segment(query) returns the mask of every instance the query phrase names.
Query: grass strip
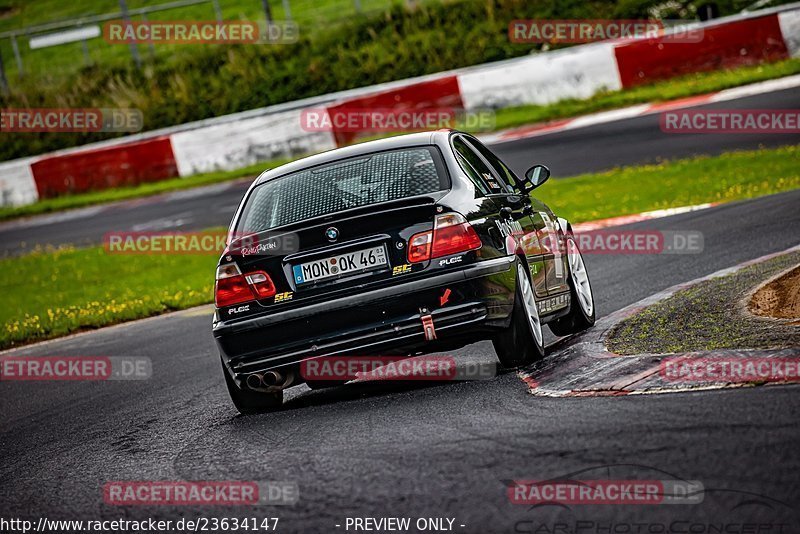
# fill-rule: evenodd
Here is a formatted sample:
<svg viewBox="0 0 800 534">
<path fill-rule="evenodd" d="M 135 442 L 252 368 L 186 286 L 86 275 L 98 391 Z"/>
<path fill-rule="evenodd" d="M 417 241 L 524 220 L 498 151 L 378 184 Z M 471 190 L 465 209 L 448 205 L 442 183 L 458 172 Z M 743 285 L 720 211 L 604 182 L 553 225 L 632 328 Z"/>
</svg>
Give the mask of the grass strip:
<svg viewBox="0 0 800 534">
<path fill-rule="evenodd" d="M 731 275 L 703 282 L 680 292 L 663 301 L 649 307 L 622 322 L 613 329 L 607 340 L 608 350 L 625 355 L 652 353 L 656 354 L 725 349 L 760 349 L 796 347 L 800 344 L 800 328 L 786 323 L 752 316 L 739 304 L 752 289 L 772 276 L 800 262 L 800 253 L 791 253 L 743 269 Z"/>
<path fill-rule="evenodd" d="M 0 320 L 4 325 L 0 334 L 0 348 L 52 338 L 83 330 L 92 329 L 207 303 L 213 301 L 213 273 L 218 257 L 213 255 L 108 255 L 102 246 L 82 249 L 65 248 L 56 250 L 44 250 L 0 262 L 7 270 L 0 278 L 0 291 L 3 295 L 3 305 L 0 309 Z"/>
<path fill-rule="evenodd" d="M 563 180 L 551 180 L 532 193 L 553 208 L 555 212 L 575 223 L 654 210 L 694 205 L 710 202 L 725 202 L 757 197 L 800 188 L 800 144 L 775 149 L 731 152 L 716 156 L 707 156 L 664 162 L 652 165 L 625 167 L 600 173 L 586 174 Z"/>
</svg>

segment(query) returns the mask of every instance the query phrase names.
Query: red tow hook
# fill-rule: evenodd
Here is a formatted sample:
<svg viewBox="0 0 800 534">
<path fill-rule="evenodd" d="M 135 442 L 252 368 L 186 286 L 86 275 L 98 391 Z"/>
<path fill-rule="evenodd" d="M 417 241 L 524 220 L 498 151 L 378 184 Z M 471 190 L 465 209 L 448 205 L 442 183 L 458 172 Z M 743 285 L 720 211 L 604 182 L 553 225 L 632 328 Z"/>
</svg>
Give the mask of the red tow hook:
<svg viewBox="0 0 800 534">
<path fill-rule="evenodd" d="M 421 316 L 421 319 L 424 331 L 425 341 L 431 341 L 436 339 L 435 329 L 432 317 L 429 313 L 428 315 Z"/>
</svg>

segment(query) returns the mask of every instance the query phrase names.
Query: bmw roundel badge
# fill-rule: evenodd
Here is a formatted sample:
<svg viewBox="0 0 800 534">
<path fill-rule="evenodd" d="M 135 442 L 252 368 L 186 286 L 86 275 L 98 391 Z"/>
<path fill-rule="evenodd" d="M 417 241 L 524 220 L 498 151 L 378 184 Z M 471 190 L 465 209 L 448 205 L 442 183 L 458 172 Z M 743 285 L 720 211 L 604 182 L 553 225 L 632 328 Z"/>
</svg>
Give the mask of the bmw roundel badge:
<svg viewBox="0 0 800 534">
<path fill-rule="evenodd" d="M 335 241 L 337 240 L 339 236 L 339 232 L 337 228 L 333 227 L 326 228 L 325 235 L 329 241 Z"/>
</svg>

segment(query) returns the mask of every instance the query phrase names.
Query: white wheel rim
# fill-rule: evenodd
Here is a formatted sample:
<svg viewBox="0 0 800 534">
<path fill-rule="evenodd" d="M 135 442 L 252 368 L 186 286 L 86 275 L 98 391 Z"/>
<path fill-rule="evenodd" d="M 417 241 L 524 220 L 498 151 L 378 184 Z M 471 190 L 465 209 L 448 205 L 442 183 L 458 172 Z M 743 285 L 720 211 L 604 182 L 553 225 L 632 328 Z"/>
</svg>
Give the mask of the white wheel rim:
<svg viewBox="0 0 800 534">
<path fill-rule="evenodd" d="M 526 268 L 522 265 L 518 265 L 518 278 L 522 294 L 523 301 L 526 311 L 529 327 L 534 338 L 537 344 L 541 346 L 543 341 L 542 329 L 534 294 Z"/>
<path fill-rule="evenodd" d="M 588 278 L 588 274 L 581 254 L 575 242 L 570 238 L 567 245 L 568 249 L 568 258 L 571 276 L 578 298 L 579 304 L 585 315 L 590 317 L 593 312 L 593 302 L 591 286 Z"/>
</svg>

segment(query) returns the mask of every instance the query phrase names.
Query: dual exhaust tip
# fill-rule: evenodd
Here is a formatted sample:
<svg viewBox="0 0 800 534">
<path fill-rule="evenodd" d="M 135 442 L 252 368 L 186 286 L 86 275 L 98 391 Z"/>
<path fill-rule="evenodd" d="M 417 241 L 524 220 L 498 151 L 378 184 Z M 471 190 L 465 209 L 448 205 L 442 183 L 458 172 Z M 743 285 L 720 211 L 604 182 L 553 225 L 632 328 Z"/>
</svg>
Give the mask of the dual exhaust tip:
<svg viewBox="0 0 800 534">
<path fill-rule="evenodd" d="M 247 376 L 246 381 L 247 386 L 252 389 L 260 389 L 277 386 L 279 387 L 284 385 L 287 381 L 285 376 L 281 373 L 277 371 L 268 371 L 262 374 L 255 373 Z"/>
</svg>

